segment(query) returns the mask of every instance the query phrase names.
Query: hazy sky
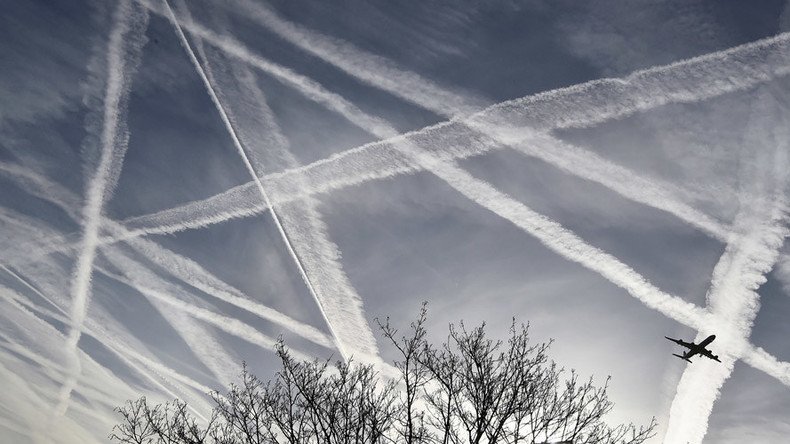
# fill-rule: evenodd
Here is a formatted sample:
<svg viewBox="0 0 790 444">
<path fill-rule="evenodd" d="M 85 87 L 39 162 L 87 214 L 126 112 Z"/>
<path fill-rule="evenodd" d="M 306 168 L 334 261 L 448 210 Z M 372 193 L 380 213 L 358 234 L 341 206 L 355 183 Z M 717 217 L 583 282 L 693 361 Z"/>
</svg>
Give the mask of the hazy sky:
<svg viewBox="0 0 790 444">
<path fill-rule="evenodd" d="M 111 408 L 143 394 L 157 401 L 181 397 L 204 415 L 210 407 L 203 393 L 231 382 L 244 360 L 264 379 L 278 366 L 271 346 L 280 335 L 299 356 L 350 357 L 373 363 L 395 358 L 374 325 L 385 316 L 404 328 L 427 300 L 431 337 L 442 341 L 449 322 L 486 323 L 492 336 L 503 337 L 511 320 L 528 323 L 535 341 L 554 339 L 551 355 L 560 365 L 601 382 L 610 374 L 611 421 L 660 422 L 655 442 L 778 443 L 790 436 L 790 255 L 786 240 L 790 161 L 790 15 L 784 1 L 465 1 L 457 2 L 188 0 L 0 1 L 0 442 L 103 443 L 117 419 Z M 681 350 L 662 336 L 702 339 L 711 333 L 722 364 L 696 357 L 691 365 L 670 355 Z"/>
</svg>

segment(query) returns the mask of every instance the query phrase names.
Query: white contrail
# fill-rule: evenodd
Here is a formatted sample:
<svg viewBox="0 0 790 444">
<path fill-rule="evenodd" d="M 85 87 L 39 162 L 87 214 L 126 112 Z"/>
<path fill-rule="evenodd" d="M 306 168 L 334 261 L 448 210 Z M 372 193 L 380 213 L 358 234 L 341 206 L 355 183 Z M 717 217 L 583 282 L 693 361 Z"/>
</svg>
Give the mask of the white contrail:
<svg viewBox="0 0 790 444">
<path fill-rule="evenodd" d="M 376 88 L 384 90 L 411 103 L 425 108 L 445 117 L 458 119 L 482 108 L 483 101 L 450 91 L 412 72 L 402 70 L 385 58 L 368 53 L 347 42 L 319 34 L 284 20 L 268 7 L 248 0 L 235 0 L 222 4 L 236 6 L 242 15 L 264 26 L 293 44 L 342 70 L 348 74 Z M 646 179 L 617 164 L 604 159 L 592 152 L 562 141 L 545 132 L 537 133 L 530 128 L 520 129 L 521 134 L 513 144 L 499 136 L 497 128 L 477 125 L 475 129 L 500 142 L 526 155 L 540 159 L 564 171 L 601 184 L 630 199 L 671 213 L 693 226 L 697 227 L 719 239 L 726 237 L 726 230 L 716 221 L 676 197 L 683 192 L 671 184 L 655 179 Z"/>
<path fill-rule="evenodd" d="M 243 309 L 289 330 L 316 344 L 329 348 L 333 347 L 331 337 L 316 328 L 251 299 L 241 291 L 222 281 L 196 262 L 163 247 L 154 241 L 138 238 L 127 230 L 123 225 L 104 217 L 101 225 L 108 234 L 104 241 L 100 241 L 99 246 L 111 245 L 106 239 L 126 240 L 128 244 L 166 272 L 213 297 Z M 0 162 L 0 169 L 25 186 L 26 191 L 59 206 L 77 222 L 81 221 L 79 212 L 75 210 L 78 197 L 63 187 L 28 169 Z M 49 239 L 50 246 L 38 253 L 44 255 L 53 252 L 68 252 L 76 248 L 63 237 L 53 232 L 36 237 Z M 26 219 L 21 223 L 26 227 L 37 226 L 32 221 Z M 258 197 L 253 192 L 252 197 Z"/>
<path fill-rule="evenodd" d="M 54 418 L 62 417 L 67 409 L 70 396 L 80 374 L 80 363 L 76 352 L 86 314 L 91 288 L 91 276 L 101 222 L 102 208 L 110 187 L 117 181 L 111 174 L 117 174 L 118 162 L 115 151 L 123 152 L 127 136 L 119 132 L 119 121 L 123 111 L 122 107 L 131 85 L 130 77 L 136 69 L 138 60 L 137 55 L 145 42 L 143 37 L 148 17 L 146 11 L 135 8 L 131 2 L 127 0 L 120 2 L 114 14 L 114 24 L 108 44 L 107 65 L 108 72 L 104 98 L 103 121 L 100 139 L 101 151 L 99 162 L 95 172 L 88 182 L 83 210 L 83 238 L 79 256 L 73 272 L 70 288 L 72 301 L 68 334 L 65 348 L 74 355 L 70 366 L 71 372 L 61 388 L 54 411 Z"/>
<path fill-rule="evenodd" d="M 214 312 L 173 296 L 175 293 L 185 297 L 187 293 L 175 285 L 163 282 L 141 264 L 117 250 L 104 252 L 105 257 L 115 266 L 123 270 L 124 276 L 101 268 L 102 273 L 118 281 L 128 285 L 150 298 L 169 305 L 178 310 L 252 344 L 271 351 L 275 350 L 277 340 L 261 332 L 248 324 L 237 319 Z M 290 350 L 293 354 L 301 359 L 311 359 L 307 355 L 295 350 Z M 219 360 L 213 364 L 219 365 Z M 216 355 L 211 359 L 218 359 Z"/>
<path fill-rule="evenodd" d="M 790 46 L 790 33 L 784 34 L 668 65 L 635 72 L 623 79 L 602 79 L 508 101 L 488 108 L 466 119 L 447 121 L 381 141 L 372 142 L 297 169 L 306 176 L 313 192 L 323 192 L 369 180 L 418 171 L 421 166 L 410 164 L 392 145 L 406 140 L 418 145 L 424 140 L 431 143 L 423 145 L 428 149 L 439 147 L 435 154 L 443 158 L 465 158 L 504 147 L 501 143 L 475 133 L 467 127 L 490 128 L 486 133 L 501 131 L 511 117 L 521 120 L 509 133 L 523 136 L 522 125 L 545 132 L 558 128 L 591 125 L 671 103 L 700 101 L 747 88 L 788 73 Z M 212 212 L 196 222 L 197 226 L 223 220 L 227 217 L 238 217 L 255 212 L 244 207 L 242 195 L 256 184 L 252 182 L 217 197 L 241 204 L 224 210 L 210 199 L 202 201 L 200 205 L 208 205 Z M 169 226 L 162 227 L 146 226 L 145 230 L 160 231 L 188 229 L 193 213 L 189 207 L 179 211 L 175 209 L 159 214 Z M 239 44 L 212 34 L 194 22 L 184 27 L 224 51 Z M 726 230 L 690 212 L 685 218 L 702 229 L 717 237 Z M 244 57 L 251 51 L 239 48 L 228 53 L 266 72 L 266 66 L 256 62 L 257 58 Z M 680 206 L 674 210 L 672 202 L 666 201 L 661 208 L 681 216 L 694 209 Z M 656 198 L 632 196 L 634 189 L 626 197 L 656 202 Z M 297 173 L 290 171 L 270 176 L 272 180 Z M 587 178 L 605 183 L 605 174 Z M 153 221 L 144 217 L 134 221 L 142 224 Z M 654 194 L 666 197 L 666 193 L 659 188 Z M 517 138 L 508 137 L 508 142 L 518 145 Z M 336 170 L 344 172 L 350 176 L 335 175 Z M 663 78 L 677 81 L 664 83 L 659 81 Z M 555 162 L 563 169 L 570 169 Z"/>
<path fill-rule="evenodd" d="M 268 7 L 248 0 L 233 0 L 219 3 L 245 17 L 264 26 L 292 44 L 372 86 L 389 92 L 410 102 L 443 115 L 464 115 L 473 113 L 487 105 L 485 100 L 472 96 L 467 92 L 456 92 L 449 90 L 418 74 L 401 69 L 389 59 L 366 52 L 345 41 L 318 33 L 285 20 Z"/>
<path fill-rule="evenodd" d="M 536 104 L 557 97 L 572 97 L 590 93 L 594 85 L 620 85 L 624 87 L 617 89 L 619 95 L 631 98 L 631 106 L 624 107 L 610 106 L 600 113 L 606 119 L 627 115 L 672 101 L 685 101 L 698 100 L 741 89 L 783 73 L 786 69 L 785 65 L 768 64 L 755 68 L 740 62 L 731 66 L 720 63 L 725 58 L 735 59 L 753 56 L 763 51 L 775 51 L 777 46 L 786 45 L 787 35 L 774 38 L 672 65 L 673 69 L 683 68 L 689 71 L 678 77 L 688 81 L 684 84 L 664 89 L 661 99 L 642 98 L 638 100 L 638 90 L 645 85 L 650 86 L 658 75 L 672 74 L 671 70 L 660 68 L 642 71 L 631 76 L 626 80 L 608 80 L 592 82 L 584 85 L 534 96 L 533 100 Z M 703 72 L 708 76 L 706 80 L 721 78 L 721 81 L 705 83 L 693 75 Z M 602 119 L 593 114 L 585 117 L 592 122 Z M 748 78 L 732 80 L 730 76 L 741 74 Z M 574 121 L 566 120 L 564 124 L 580 124 L 579 118 Z M 438 125 L 428 129 L 437 129 L 451 124 L 453 122 Z M 411 135 L 397 137 L 395 141 L 399 141 Z M 347 156 L 348 152 L 340 156 L 335 156 L 333 160 Z M 499 106 L 494 109 L 500 113 L 504 106 Z M 478 116 L 477 121 L 491 120 Z M 427 130 L 422 130 L 416 133 L 424 134 Z M 362 151 L 365 147 L 353 151 Z"/>
<path fill-rule="evenodd" d="M 229 134 L 245 165 L 257 186 L 263 199 L 267 206 L 284 243 L 309 291 L 316 302 L 321 313 L 335 340 L 335 344 L 342 357 L 347 360 L 350 356 L 345 344 L 341 342 L 333 324 L 327 316 L 324 306 L 303 266 L 302 262 L 294 250 L 290 240 L 272 206 L 268 195 L 254 169 L 226 113 L 202 67 L 184 34 L 167 0 L 163 0 L 168 16 L 174 27 L 181 43 L 202 80 L 210 97 L 216 108 Z"/>
<path fill-rule="evenodd" d="M 759 307 L 758 289 L 766 280 L 765 274 L 774 266 L 785 238 L 790 232 L 786 225 L 787 200 L 785 196 L 790 154 L 790 135 L 785 128 L 786 114 L 780 111 L 780 118 L 774 120 L 767 117 L 777 114 L 770 106 L 774 100 L 763 91 L 756 99 L 758 109 L 752 111 L 752 119 L 769 120 L 775 127 L 768 127 L 762 122 L 751 122 L 746 143 L 753 145 L 758 161 L 742 162 L 747 165 L 755 164 L 743 175 L 742 183 L 751 190 L 743 193 L 740 200 L 741 208 L 733 226 L 735 231 L 714 270 L 707 297 L 716 330 L 701 331 L 697 337 L 698 341 L 711 333 L 717 333 L 717 346 L 738 352 L 733 355 L 728 353 L 721 356 L 721 363 L 709 362 L 697 362 L 692 366 L 687 366 L 678 385 L 671 409 L 665 442 L 672 443 L 682 440 L 696 444 L 701 442 L 707 432 L 709 416 L 722 386 L 732 372 L 735 360 L 746 351 L 734 347 L 734 339 L 749 338 Z M 775 145 L 775 154 L 772 158 L 768 156 L 770 145 Z"/>
<path fill-rule="evenodd" d="M 0 362 L 0 377 L 4 382 L 3 389 L 0 393 L 0 399 L 5 405 L 7 396 L 8 405 L 14 405 L 13 411 L 15 416 L 20 417 L 27 423 L 26 435 L 30 437 L 35 443 L 52 442 L 54 431 L 50 430 L 40 431 L 41 412 L 47 409 L 47 404 L 32 388 L 24 378 L 15 372 L 8 369 Z M 75 442 L 98 443 L 94 436 L 74 421 L 58 424 L 65 426 L 57 431 L 61 438 L 73 439 Z"/>
<path fill-rule="evenodd" d="M 535 212 L 484 182 L 475 178 L 470 174 L 452 163 L 439 160 L 430 154 L 410 143 L 400 143 L 395 146 L 413 161 L 443 180 L 476 203 L 513 223 L 536 237 L 549 248 L 568 259 L 595 271 L 641 300 L 649 306 L 681 322 L 702 327 L 701 320 L 705 318 L 703 311 L 693 305 L 671 297 L 648 283 L 632 269 L 613 257 L 587 244 L 575 235 L 558 224 Z M 366 125 L 370 118 L 353 122 L 378 137 L 385 138 L 398 136 L 396 130 L 389 125 Z M 172 20 L 176 23 L 175 17 L 170 10 Z M 255 180 L 260 183 L 256 175 Z"/>
<path fill-rule="evenodd" d="M 171 398 L 189 399 L 192 410 L 201 418 L 205 419 L 204 413 L 210 410 L 206 402 L 181 388 L 182 395 L 180 396 L 162 383 L 162 381 L 175 381 L 204 395 L 211 389 L 169 368 L 146 354 L 146 348 L 137 338 L 130 334 L 98 305 L 95 310 L 85 321 L 82 331 L 105 346 L 130 368 L 159 388 Z M 25 286 L 51 305 L 56 311 L 43 309 L 23 298 L 15 298 L 16 302 L 23 305 L 29 310 L 59 321 L 66 325 L 68 324 L 67 310 L 68 302 L 60 293 L 60 282 L 65 281 L 67 273 L 45 262 L 41 262 L 27 268 L 25 273 L 31 273 L 25 277 L 12 271 L 11 274 Z M 43 291 L 36 287 L 42 287 Z"/>
<path fill-rule="evenodd" d="M 0 305 L 4 306 L 0 317 L 4 320 L 0 334 L 6 343 L 4 347 L 36 363 L 44 372 L 61 378 L 68 375 L 68 368 L 62 364 L 64 356 L 62 344 L 63 335 L 53 327 L 37 317 L 23 305 L 18 302 L 12 289 L 0 285 Z M 80 380 L 81 385 L 79 389 L 85 394 L 94 393 L 91 399 L 98 399 L 110 406 L 116 405 L 126 397 L 132 396 L 136 393 L 125 383 L 116 378 L 87 354 L 81 351 L 80 358 L 87 368 Z M 24 319 L 17 314 L 25 315 Z"/>
<path fill-rule="evenodd" d="M 511 115 L 520 117 L 522 108 L 536 108 L 537 117 L 525 122 L 545 132 L 559 127 L 591 125 L 607 120 L 622 117 L 669 103 L 699 101 L 746 88 L 788 73 L 787 53 L 790 46 L 790 34 L 784 34 L 664 66 L 637 71 L 622 79 L 602 79 L 528 96 L 494 105 L 466 119 L 443 122 L 385 140 L 369 143 L 292 171 L 268 176 L 262 180 L 268 185 L 276 179 L 279 184 L 271 184 L 274 190 L 278 185 L 290 190 L 288 179 L 300 174 L 307 176 L 310 187 L 307 192 L 324 192 L 374 179 L 418 171 L 421 167 L 410 163 L 391 145 L 406 140 L 419 145 L 422 140 L 430 141 L 426 148 L 438 147 L 435 154 L 442 158 L 464 158 L 503 148 L 502 144 L 469 129 L 466 125 L 480 126 L 492 121 L 507 122 Z M 252 182 L 218 195 L 217 199 L 228 200 L 228 209 L 211 198 L 196 202 L 194 206 L 187 206 L 129 220 L 133 235 L 173 232 L 220 222 L 233 217 L 243 217 L 263 211 L 264 207 L 250 205 L 245 197 L 256 184 Z M 184 27 L 222 50 L 241 45 L 209 32 L 194 21 Z M 229 54 L 265 71 L 268 65 L 257 63 L 249 50 L 242 47 Z M 627 104 L 622 106 L 604 101 L 600 89 L 615 91 L 613 99 L 627 98 Z M 662 78 L 683 80 L 680 84 L 663 84 L 656 80 Z M 551 115 L 566 116 L 556 125 L 548 124 Z M 139 1 L 158 14 L 165 13 L 145 0 Z M 723 228 L 711 226 L 711 234 L 721 233 Z M 517 126 L 511 134 L 523 134 Z M 705 230 L 708 224 L 703 221 L 698 227 Z M 206 215 L 194 210 L 207 208 Z M 378 152 L 380 158 L 368 152 Z"/>
<path fill-rule="evenodd" d="M 639 71 L 623 79 L 603 79 L 537 95 L 493 106 L 493 114 L 480 119 L 467 119 L 465 123 L 527 155 L 539 158 L 563 170 L 601 184 L 628 198 L 668 212 L 723 241 L 728 231 L 718 222 L 679 199 L 676 187 L 658 180 L 640 179 L 626 168 L 603 159 L 593 153 L 560 141 L 547 133 L 552 129 L 571 126 L 585 126 L 673 101 L 694 101 L 716 89 L 731 91 L 745 88 L 778 74 L 787 73 L 787 56 L 761 67 L 743 63 L 761 55 L 760 51 L 782 55 L 782 45 L 787 46 L 787 35 L 765 40 L 662 67 Z M 465 102 L 464 98 L 416 75 L 398 69 L 342 41 L 315 34 L 284 21 L 265 8 L 243 1 L 240 5 L 248 17 L 259 22 L 284 38 L 366 83 L 445 116 L 461 115 L 478 106 L 475 100 Z M 187 29 L 220 48 L 273 75 L 271 64 L 231 39 L 208 30 L 193 22 Z M 711 80 L 703 90 L 678 89 L 656 81 L 673 76 L 682 82 Z M 710 64 L 726 57 L 730 66 L 724 68 L 730 72 L 718 79 L 709 74 L 721 74 L 721 67 L 715 67 L 710 73 Z M 518 108 L 516 125 L 499 115 L 503 109 Z M 501 124 L 518 134 L 516 139 L 504 140 L 496 136 L 501 133 Z M 291 74 L 285 79 L 298 89 L 304 82 L 301 77 Z M 399 85 L 387 80 L 389 74 L 406 81 L 409 85 Z M 335 111 L 348 109 L 348 104 L 335 100 Z M 353 121 L 361 116 L 356 113 L 345 117 Z M 309 97 L 312 91 L 303 91 Z M 600 89 L 608 90 L 602 95 Z M 602 109 L 591 109 L 601 105 Z"/>
<path fill-rule="evenodd" d="M 0 287 L 0 304 L 5 307 L 0 311 L 0 315 L 5 321 L 0 323 L 9 333 L 14 335 L 15 339 L 24 341 L 30 346 L 29 350 L 23 347 L 15 352 L 36 362 L 36 357 L 30 358 L 28 354 L 37 355 L 33 348 L 40 350 L 41 356 L 59 356 L 66 357 L 62 345 L 65 335 L 33 313 L 29 302 L 8 288 Z M 131 389 L 126 382 L 119 379 L 106 369 L 96 362 L 86 353 L 80 350 L 80 359 L 87 368 L 80 381 L 85 382 L 79 389 L 80 393 L 88 400 L 96 399 L 86 387 L 95 386 L 100 394 L 99 399 L 110 407 L 120 404 L 126 399 L 139 395 L 139 391 Z M 43 370 L 59 370 L 63 378 L 68 377 L 69 369 L 65 367 L 61 367 L 45 358 L 40 363 L 49 366 Z M 40 407 L 32 417 L 35 424 L 39 424 L 41 420 L 41 413 L 44 409 Z M 52 436 L 57 434 L 56 429 L 48 429 L 40 434 Z M 64 418 L 60 418 L 57 422 L 52 424 L 53 428 L 60 427 Z M 55 315 L 56 320 L 66 321 L 67 317 Z M 103 392 L 109 388 L 113 389 L 112 396 Z M 14 405 L 18 405 L 24 398 L 14 399 Z M 19 319 L 19 314 L 26 317 Z M 30 382 L 34 381 L 31 374 Z M 30 429 L 35 432 L 35 426 Z"/>
<path fill-rule="evenodd" d="M 326 226 L 318 209 L 318 201 L 313 198 L 306 198 L 299 202 L 277 207 L 277 211 L 290 238 L 295 251 L 305 268 L 328 316 L 340 337 L 340 341 L 353 351 L 357 360 L 378 357 L 378 351 L 374 336 L 364 316 L 361 299 L 351 284 L 340 263 L 338 247 L 329 239 Z M 289 142 L 283 134 L 252 71 L 247 66 L 234 61 L 226 61 L 220 52 L 212 48 L 208 55 L 200 39 L 195 44 L 197 54 L 201 59 L 208 79 L 213 85 L 240 140 L 249 152 L 250 162 L 255 171 L 255 176 L 262 176 L 267 168 L 278 170 L 299 167 L 297 159 L 289 150 Z M 182 6 L 178 8 L 187 22 L 192 22 L 191 15 L 182 1 Z M 307 186 L 304 179 L 296 177 L 293 183 L 300 190 Z M 272 188 L 266 187 L 273 206 L 278 196 Z M 214 71 L 212 65 L 227 68 Z"/>
</svg>

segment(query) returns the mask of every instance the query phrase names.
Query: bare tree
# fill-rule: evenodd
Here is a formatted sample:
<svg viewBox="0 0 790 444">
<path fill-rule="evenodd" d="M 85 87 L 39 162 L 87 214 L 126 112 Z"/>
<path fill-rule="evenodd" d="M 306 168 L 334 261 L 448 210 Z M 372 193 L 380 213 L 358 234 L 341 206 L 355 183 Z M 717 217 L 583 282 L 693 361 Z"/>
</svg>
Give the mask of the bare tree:
<svg viewBox="0 0 790 444">
<path fill-rule="evenodd" d="M 607 396 L 608 379 L 600 388 L 591 380 L 581 381 L 575 372 L 566 373 L 547 358 L 549 343 L 531 344 L 527 326 L 512 322 L 507 342 L 488 339 L 484 325 L 469 330 L 462 324 L 450 326 L 447 340 L 437 347 L 428 342 L 426 327 L 427 312 L 424 304 L 419 316 L 403 336 L 387 320 L 378 324 L 400 357 L 393 362 L 400 375 L 397 379 L 385 379 L 370 365 L 315 360 L 302 362 L 295 360 L 281 342 L 276 349 L 283 367 L 271 381 L 264 383 L 243 368 L 240 385 L 232 385 L 227 394 L 211 393 L 215 406 L 210 419 L 200 422 L 190 415 L 187 404 L 179 401 L 151 406 L 142 398 L 117 409 L 122 421 L 114 429 L 110 439 L 125 444 L 467 444 L 519 443 L 639 444 L 650 438 L 656 425 L 654 420 L 647 426 L 637 427 L 632 424 L 608 425 L 603 418 L 613 407 Z"/>
</svg>

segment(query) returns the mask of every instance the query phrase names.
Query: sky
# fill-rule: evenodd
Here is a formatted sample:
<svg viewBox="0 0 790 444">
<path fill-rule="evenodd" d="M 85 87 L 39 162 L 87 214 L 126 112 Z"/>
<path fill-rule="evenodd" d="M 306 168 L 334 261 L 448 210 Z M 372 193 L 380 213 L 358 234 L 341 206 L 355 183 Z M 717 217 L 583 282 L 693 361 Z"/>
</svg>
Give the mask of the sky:
<svg viewBox="0 0 790 444">
<path fill-rule="evenodd" d="M 265 380 L 278 368 L 273 346 L 280 336 L 299 358 L 355 359 L 384 367 L 396 357 L 375 326 L 380 318 L 405 328 L 427 301 L 430 338 L 443 341 L 449 323 L 486 324 L 491 337 L 504 337 L 511 320 L 528 323 L 535 342 L 552 339 L 551 356 L 561 366 L 602 383 L 610 375 L 611 422 L 660 423 L 652 443 L 778 443 L 790 436 L 790 247 L 787 242 L 790 169 L 790 5 L 782 1 L 467 1 L 453 2 L 188 0 L 0 1 L 0 376 L 0 442 L 103 443 L 118 419 L 112 408 L 142 395 L 154 400 L 184 399 L 199 416 L 211 411 L 205 392 L 225 389 L 245 363 Z M 662 336 L 698 340 L 712 334 L 721 364 L 695 356 L 691 365 L 670 355 L 680 350 Z"/>
</svg>

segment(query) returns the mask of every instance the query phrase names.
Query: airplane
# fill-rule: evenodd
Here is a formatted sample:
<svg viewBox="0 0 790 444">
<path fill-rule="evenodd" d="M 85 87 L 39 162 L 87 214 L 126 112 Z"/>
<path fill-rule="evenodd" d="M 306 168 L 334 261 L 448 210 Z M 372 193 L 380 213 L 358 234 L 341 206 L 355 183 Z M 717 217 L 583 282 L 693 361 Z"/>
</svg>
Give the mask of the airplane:
<svg viewBox="0 0 790 444">
<path fill-rule="evenodd" d="M 689 343 L 679 339 L 675 339 L 665 336 L 665 338 L 689 349 L 688 351 L 681 355 L 677 354 L 672 355 L 692 363 L 692 361 L 688 358 L 698 354 L 719 362 L 718 356 L 713 354 L 711 351 L 705 348 L 709 344 L 717 337 L 715 335 L 711 335 L 698 344 L 692 343 L 694 342 Z"/>
</svg>

